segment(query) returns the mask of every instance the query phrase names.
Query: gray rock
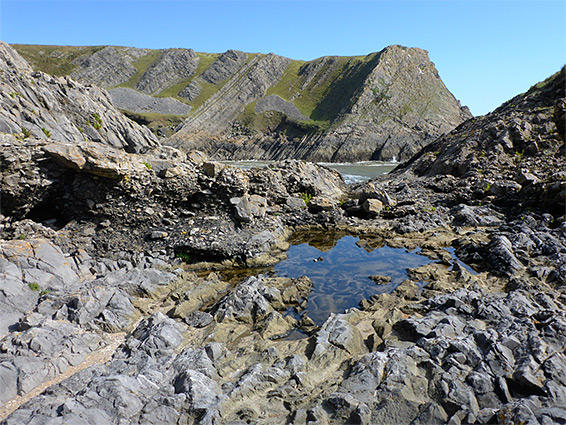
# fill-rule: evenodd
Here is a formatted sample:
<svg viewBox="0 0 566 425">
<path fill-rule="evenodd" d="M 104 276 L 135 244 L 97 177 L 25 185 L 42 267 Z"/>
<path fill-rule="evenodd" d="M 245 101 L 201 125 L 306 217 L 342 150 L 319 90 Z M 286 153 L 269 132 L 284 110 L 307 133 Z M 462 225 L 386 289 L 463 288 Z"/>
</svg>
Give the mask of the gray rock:
<svg viewBox="0 0 566 425">
<path fill-rule="evenodd" d="M 185 316 L 184 320 L 187 325 L 198 328 L 206 327 L 213 322 L 213 317 L 210 313 L 202 312 L 197 310 L 190 313 Z"/>
<path fill-rule="evenodd" d="M 13 398 L 18 394 L 18 371 L 14 365 L 10 362 L 5 362 L 0 363 L 0 383 L 2 390 L 0 393 L 0 403 L 4 404 Z"/>
<path fill-rule="evenodd" d="M 185 98 L 190 101 L 193 101 L 197 99 L 200 94 L 202 90 L 202 86 L 196 80 L 194 81 L 193 81 L 178 94 L 178 96 Z"/>
<path fill-rule="evenodd" d="M 257 320 L 266 316 L 270 313 L 273 309 L 265 297 L 261 294 L 260 289 L 262 282 L 262 278 L 251 277 L 243 283 L 234 291 L 221 300 L 214 316 L 218 322 L 229 321 L 241 321 L 247 323 L 252 323 Z"/>
<path fill-rule="evenodd" d="M 246 62 L 248 58 L 248 54 L 237 50 L 228 50 L 228 51 L 219 56 L 205 71 L 202 75 L 202 79 L 207 82 L 213 84 L 217 84 L 233 76 Z"/>
<path fill-rule="evenodd" d="M 267 207 L 267 202 L 265 198 L 255 195 L 243 194 L 245 196 L 233 198 L 230 200 L 234 207 L 234 215 L 237 220 L 241 222 L 248 223 L 254 220 L 254 218 L 262 218 L 265 214 Z"/>
<path fill-rule="evenodd" d="M 522 271 L 524 268 L 523 264 L 516 258 L 512 245 L 508 238 L 504 236 L 498 236 L 489 244 L 489 257 L 491 261 L 497 269 L 509 275 Z"/>
<path fill-rule="evenodd" d="M 180 345 L 183 340 L 182 327 L 180 324 L 158 312 L 154 314 L 140 324 L 132 334 L 132 338 L 129 343 L 132 348 L 141 349 L 150 354 L 157 354 L 170 353 Z"/>
<path fill-rule="evenodd" d="M 218 403 L 219 399 L 220 389 L 217 383 L 202 373 L 192 370 L 187 370 L 179 374 L 174 381 L 175 392 L 187 394 L 189 405 L 191 409 L 202 411 L 212 408 Z"/>
<path fill-rule="evenodd" d="M 270 111 L 274 111 L 282 113 L 291 119 L 300 121 L 303 120 L 308 120 L 309 118 L 301 113 L 299 109 L 291 102 L 284 100 L 280 96 L 276 95 L 270 95 L 260 99 L 256 102 L 255 111 L 257 113 L 261 113 Z"/>
<path fill-rule="evenodd" d="M 109 93 L 115 106 L 120 109 L 140 113 L 151 113 L 175 115 L 187 115 L 190 111 L 192 107 L 177 100 L 170 98 L 158 98 L 147 95 L 128 88 L 117 87 L 109 91 Z"/>
<path fill-rule="evenodd" d="M 125 82 L 137 73 L 137 69 L 131 64 L 134 60 L 150 52 L 140 49 L 124 49 L 109 46 L 104 48 L 85 58 L 79 57 L 75 62 L 77 66 L 71 74 L 71 77 L 81 82 L 88 84 L 94 84 L 103 88 L 109 88 Z"/>
<path fill-rule="evenodd" d="M 155 94 L 172 85 L 192 75 L 196 69 L 200 59 L 192 49 L 167 49 L 162 52 L 160 56 L 141 77 L 135 88 L 143 93 L 150 94 Z"/>
</svg>

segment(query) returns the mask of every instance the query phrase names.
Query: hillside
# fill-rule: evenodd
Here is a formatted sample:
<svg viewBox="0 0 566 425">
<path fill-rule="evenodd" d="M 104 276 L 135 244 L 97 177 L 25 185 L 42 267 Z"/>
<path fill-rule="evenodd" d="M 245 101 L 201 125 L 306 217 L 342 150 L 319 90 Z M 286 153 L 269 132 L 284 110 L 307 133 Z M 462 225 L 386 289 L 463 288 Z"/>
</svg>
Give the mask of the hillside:
<svg viewBox="0 0 566 425">
<path fill-rule="evenodd" d="M 485 116 L 469 120 L 430 144 L 394 172 L 356 186 L 347 186 L 339 173 L 321 165 L 291 159 L 247 170 L 212 162 L 196 151 L 188 155 L 161 144 L 149 130 L 127 119 L 112 106 L 105 89 L 32 70 L 25 60 L 5 43 L 0 43 L 0 394 L 0 423 L 8 425 L 35 424 L 357 424 L 561 424 L 566 416 L 566 307 L 565 124 L 564 69 Z M 317 265 L 337 280 L 332 298 L 353 298 L 349 308 L 317 300 Z M 295 243 L 308 245 L 299 279 L 277 270 L 277 262 L 291 255 Z M 270 94 L 257 101 L 258 109 L 279 107 L 300 120 L 301 109 Z M 269 76 L 274 79 L 285 58 L 262 56 L 251 59 L 274 71 Z M 422 257 L 422 265 L 396 260 L 391 250 Z M 329 256 L 345 235 L 353 244 L 344 255 Z M 374 289 L 366 295 L 358 292 L 359 278 L 368 280 Z M 260 80 L 251 63 L 247 87 Z M 377 264 L 367 261 L 371 253 L 384 253 Z M 220 71 L 202 79 L 225 78 Z M 342 268 L 348 263 L 359 268 L 358 272 Z M 357 261 L 353 250 L 365 251 Z"/>
<path fill-rule="evenodd" d="M 183 150 L 200 149 L 215 158 L 250 159 L 273 159 L 296 158 L 319 161 L 338 161 L 407 159 L 436 137 L 450 130 L 471 116 L 445 87 L 427 53 L 423 49 L 392 46 L 366 56 L 347 57 L 329 56 L 307 62 L 289 59 L 273 54 L 253 54 L 232 50 L 221 54 L 199 53 L 189 49 L 171 49 L 157 50 L 110 46 L 87 47 L 14 45 L 15 49 L 35 68 L 58 75 L 68 75 L 85 84 L 93 84 L 108 89 L 115 105 L 131 118 L 150 127 L 156 134 L 168 136 L 166 143 Z M 153 102 L 151 97 L 163 99 Z"/>
</svg>

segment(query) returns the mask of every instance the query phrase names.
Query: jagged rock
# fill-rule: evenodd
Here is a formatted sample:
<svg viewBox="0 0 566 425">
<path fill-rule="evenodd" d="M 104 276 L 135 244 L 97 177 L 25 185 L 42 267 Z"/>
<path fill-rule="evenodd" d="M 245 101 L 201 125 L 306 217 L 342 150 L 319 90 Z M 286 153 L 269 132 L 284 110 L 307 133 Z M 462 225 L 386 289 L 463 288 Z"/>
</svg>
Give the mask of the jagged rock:
<svg viewBox="0 0 566 425">
<path fill-rule="evenodd" d="M 197 67 L 200 59 L 192 49 L 167 49 L 162 52 L 160 56 L 141 77 L 135 88 L 145 94 L 155 94 L 185 78 L 189 77 L 193 74 Z"/>
<path fill-rule="evenodd" d="M 516 273 L 524 269 L 524 267 L 515 255 L 510 241 L 504 236 L 499 236 L 489 246 L 490 257 L 494 263 L 498 265 L 499 270 L 511 274 Z"/>
<path fill-rule="evenodd" d="M 237 50 L 228 50 L 228 51 L 219 56 L 205 71 L 202 75 L 202 79 L 207 82 L 213 84 L 217 84 L 231 77 L 244 65 L 248 58 L 248 54 Z"/>
<path fill-rule="evenodd" d="M 133 152 L 143 152 L 157 146 L 156 137 L 146 128 L 139 126 L 125 117 L 113 107 L 111 99 L 106 91 L 92 86 L 84 86 L 68 78 L 52 77 L 41 72 L 33 72 L 10 46 L 2 42 L 0 46 L 0 65 L 4 71 L 0 81 L 0 129 L 8 133 L 15 134 L 23 133 L 22 138 L 32 137 L 74 143 L 79 140 L 91 140 Z"/>
<path fill-rule="evenodd" d="M 183 339 L 182 332 L 182 328 L 180 324 L 158 312 L 154 314 L 140 324 L 132 334 L 132 338 L 129 343 L 130 349 L 143 350 L 149 354 L 156 355 L 165 353 L 169 353 L 176 349 L 181 343 Z"/>
<path fill-rule="evenodd" d="M 263 280 L 252 277 L 245 282 L 234 292 L 223 299 L 220 303 L 215 314 L 215 318 L 218 322 L 229 321 L 241 321 L 247 323 L 251 323 L 268 315 L 273 309 L 269 303 L 261 293 L 259 288 Z"/>
</svg>

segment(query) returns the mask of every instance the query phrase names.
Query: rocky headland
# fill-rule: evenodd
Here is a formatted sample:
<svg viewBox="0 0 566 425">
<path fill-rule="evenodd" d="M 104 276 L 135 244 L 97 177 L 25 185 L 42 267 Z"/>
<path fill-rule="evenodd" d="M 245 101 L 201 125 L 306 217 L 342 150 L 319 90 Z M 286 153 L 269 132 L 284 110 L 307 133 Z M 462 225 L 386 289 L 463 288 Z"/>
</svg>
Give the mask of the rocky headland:
<svg viewBox="0 0 566 425">
<path fill-rule="evenodd" d="M 214 162 L 198 151 L 184 152 L 160 143 L 150 132 L 117 112 L 104 89 L 33 71 L 10 46 L 0 43 L 0 161 L 2 182 L 0 228 L 0 420 L 6 424 L 52 424 L 273 423 L 542 424 L 566 423 L 566 250 L 564 121 L 566 109 L 564 69 L 483 117 L 470 119 L 432 142 L 390 174 L 356 186 L 347 186 L 339 173 L 311 163 L 289 160 L 246 171 Z M 360 245 L 369 250 L 381 245 L 419 250 L 434 262 L 408 271 L 408 278 L 393 291 L 362 299 L 358 307 L 331 316 L 318 327 L 305 311 L 312 285 L 308 275 L 297 279 L 273 276 L 265 270 L 285 256 L 291 236 L 315 231 L 358 235 Z M 235 286 L 222 272 L 244 267 L 248 277 Z M 235 53 L 224 60 L 232 66 L 245 59 Z M 174 52 L 186 60 L 192 61 L 190 52 Z M 269 58 L 274 67 L 284 59 Z M 207 78 L 228 78 L 220 72 Z"/>
<path fill-rule="evenodd" d="M 444 84 L 425 50 L 395 45 L 365 56 L 347 57 L 329 56 L 306 62 L 291 59 L 272 54 L 253 54 L 232 50 L 222 54 L 196 53 L 190 49 L 153 50 L 110 46 L 87 47 L 14 45 L 16 49 L 39 70 L 73 78 L 85 84 L 93 84 L 108 90 L 116 107 L 139 123 L 149 125 L 158 135 L 166 137 L 163 143 L 186 152 L 197 149 L 213 159 L 298 159 L 327 162 L 378 160 L 406 160 L 436 138 L 471 117 L 469 110 L 461 106 Z"/>
</svg>

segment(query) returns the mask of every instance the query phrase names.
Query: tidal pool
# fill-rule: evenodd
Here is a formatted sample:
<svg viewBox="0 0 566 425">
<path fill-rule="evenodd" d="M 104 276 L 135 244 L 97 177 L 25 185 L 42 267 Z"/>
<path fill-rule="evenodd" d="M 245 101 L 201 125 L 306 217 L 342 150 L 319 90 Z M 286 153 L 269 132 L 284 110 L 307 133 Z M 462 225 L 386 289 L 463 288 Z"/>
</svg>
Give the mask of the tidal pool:
<svg viewBox="0 0 566 425">
<path fill-rule="evenodd" d="M 313 282 L 313 291 L 308 297 L 306 313 L 318 325 L 322 325 L 331 313 L 340 313 L 349 308 L 357 307 L 360 301 L 375 294 L 391 292 L 399 285 L 408 278 L 407 269 L 419 267 L 435 261 L 418 254 L 420 249 L 409 251 L 402 248 L 391 248 L 380 239 L 362 239 L 354 236 L 330 234 L 308 234 L 294 238 L 286 259 L 274 266 L 273 273 L 278 276 L 296 278 L 307 275 Z M 391 278 L 390 282 L 378 284 L 369 277 L 377 275 Z"/>
</svg>

